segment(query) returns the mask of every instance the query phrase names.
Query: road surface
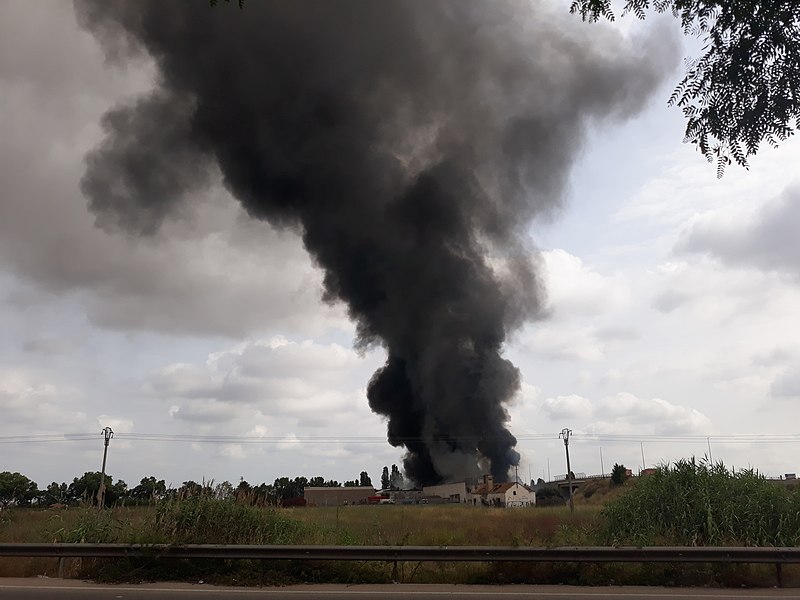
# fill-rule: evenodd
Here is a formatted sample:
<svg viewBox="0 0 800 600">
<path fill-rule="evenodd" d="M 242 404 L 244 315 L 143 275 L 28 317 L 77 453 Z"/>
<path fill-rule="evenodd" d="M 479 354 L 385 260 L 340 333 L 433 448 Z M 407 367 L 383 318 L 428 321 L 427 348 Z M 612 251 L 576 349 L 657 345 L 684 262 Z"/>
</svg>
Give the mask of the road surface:
<svg viewBox="0 0 800 600">
<path fill-rule="evenodd" d="M 800 590 L 759 588 L 734 590 L 693 588 L 531 586 L 373 585 L 348 586 L 338 585 L 294 586 L 279 588 L 236 588 L 172 583 L 104 585 L 72 580 L 0 578 L 0 599 L 5 600 L 187 600 L 195 598 L 206 600 L 244 600 L 259 598 L 270 600 L 443 600 L 461 598 L 469 600 L 601 600 L 621 598 L 627 600 L 649 600 L 663 598 L 695 600 L 765 600 L 775 598 L 800 599 Z"/>
</svg>

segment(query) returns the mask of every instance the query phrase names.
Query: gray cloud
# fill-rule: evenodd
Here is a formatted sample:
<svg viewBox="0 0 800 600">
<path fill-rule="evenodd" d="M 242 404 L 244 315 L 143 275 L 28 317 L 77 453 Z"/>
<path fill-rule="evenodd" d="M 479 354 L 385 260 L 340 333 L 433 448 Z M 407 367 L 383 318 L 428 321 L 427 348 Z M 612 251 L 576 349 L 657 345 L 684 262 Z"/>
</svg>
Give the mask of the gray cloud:
<svg viewBox="0 0 800 600">
<path fill-rule="evenodd" d="M 243 411 L 241 406 L 225 402 L 221 402 L 214 400 L 202 400 L 188 403 L 182 406 L 175 406 L 170 409 L 170 414 L 173 418 L 191 423 L 212 424 L 219 424 L 232 421 L 244 415 L 246 411 Z"/>
<path fill-rule="evenodd" d="M 142 60 L 126 69 L 108 69 L 94 39 L 77 27 L 70 3 L 46 5 L 19 0 L 3 3 L 4 17 L 0 22 L 0 87 L 3 91 L 0 115 L 0 245 L 0 266 L 31 285 L 33 296 L 17 299 L 20 306 L 39 301 L 35 294 L 77 298 L 94 324 L 119 330 L 146 330 L 178 334 L 239 336 L 279 325 L 282 330 L 315 333 L 330 325 L 351 329 L 342 310 L 320 305 L 321 278 L 294 234 L 275 232 L 269 226 L 243 218 L 243 211 L 218 184 L 197 197 L 192 211 L 182 211 L 180 221 L 171 223 L 163 234 L 145 242 L 107 234 L 95 227 L 79 189 L 85 153 L 97 143 L 100 133 L 97 123 L 106 106 L 150 85 L 152 74 L 149 65 Z M 47 351 L 41 341 L 30 341 L 27 350 Z"/>
<path fill-rule="evenodd" d="M 782 373 L 776 377 L 771 386 L 771 396 L 779 398 L 800 398 L 800 370 L 793 368 Z"/>
<path fill-rule="evenodd" d="M 742 266 L 755 267 L 762 270 L 784 272 L 800 281 L 800 244 L 797 239 L 800 228 L 800 186 L 793 186 L 785 191 L 777 200 L 765 204 L 752 216 L 726 219 L 721 213 L 700 219 L 685 232 L 676 246 L 676 251 L 711 255 L 729 266 Z"/>
<path fill-rule="evenodd" d="M 637 340 L 641 338 L 640 332 L 635 328 L 624 325 L 611 325 L 600 329 L 595 332 L 595 337 L 602 342 L 628 342 Z"/>
<path fill-rule="evenodd" d="M 652 306 L 660 312 L 667 314 L 672 312 L 688 302 L 692 297 L 688 294 L 680 291 L 672 290 L 666 290 L 655 297 L 652 301 Z"/>
<path fill-rule="evenodd" d="M 44 337 L 42 338 L 34 338 L 24 341 L 21 346 L 24 352 L 49 356 L 63 355 L 70 351 L 74 346 L 65 339 Z"/>
<path fill-rule="evenodd" d="M 765 367 L 771 367 L 783 365 L 793 360 L 794 352 L 786 348 L 778 347 L 768 352 L 764 352 L 757 354 L 752 357 L 752 364 L 756 366 Z"/>
</svg>

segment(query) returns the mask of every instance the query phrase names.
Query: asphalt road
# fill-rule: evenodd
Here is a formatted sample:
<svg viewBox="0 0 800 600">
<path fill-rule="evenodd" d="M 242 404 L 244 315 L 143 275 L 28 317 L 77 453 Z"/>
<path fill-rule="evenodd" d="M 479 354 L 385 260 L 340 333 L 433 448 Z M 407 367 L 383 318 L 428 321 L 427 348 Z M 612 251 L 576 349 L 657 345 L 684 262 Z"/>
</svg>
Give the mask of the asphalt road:
<svg viewBox="0 0 800 600">
<path fill-rule="evenodd" d="M 528 598 L 538 600 L 598 600 L 615 598 L 648 600 L 657 598 L 731 600 L 756 600 L 776 598 L 800 599 L 800 590 L 788 589 L 738 589 L 732 590 L 688 588 L 622 587 L 514 586 L 391 585 L 343 586 L 339 585 L 295 586 L 280 588 L 230 588 L 201 585 L 163 583 L 136 585 L 104 585 L 71 580 L 45 579 L 9 579 L 0 579 L 0 600 L 110 600 L 114 599 L 137 600 L 181 600 L 195 598 L 206 600 L 245 600 L 251 598 L 265 598 L 269 600 L 343 600 L 353 598 L 360 600 L 443 600 L 449 598 L 466 598 L 470 600 L 515 600 Z"/>
</svg>

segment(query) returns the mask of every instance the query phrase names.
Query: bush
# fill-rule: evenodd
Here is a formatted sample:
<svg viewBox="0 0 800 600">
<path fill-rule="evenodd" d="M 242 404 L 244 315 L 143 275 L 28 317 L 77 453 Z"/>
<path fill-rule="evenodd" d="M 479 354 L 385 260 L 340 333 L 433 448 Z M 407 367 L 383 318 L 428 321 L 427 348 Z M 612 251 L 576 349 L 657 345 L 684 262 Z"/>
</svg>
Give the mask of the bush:
<svg viewBox="0 0 800 600">
<path fill-rule="evenodd" d="M 546 486 L 548 487 L 543 487 L 537 490 L 536 495 L 536 506 L 541 507 L 562 506 L 566 504 L 566 500 L 565 500 L 556 486 Z"/>
<path fill-rule="evenodd" d="M 180 544 L 203 543 L 228 544 L 285 544 L 296 542 L 302 530 L 302 524 L 281 514 L 278 510 L 249 506 L 226 500 L 217 500 L 209 497 L 197 496 L 182 500 L 173 500 L 160 503 L 157 508 L 153 526 L 155 530 L 171 542 Z"/>
<path fill-rule="evenodd" d="M 615 463 L 612 469 L 611 478 L 612 482 L 616 485 L 622 485 L 626 481 L 627 477 L 627 470 L 625 466 L 620 464 Z"/>
<path fill-rule="evenodd" d="M 657 468 L 655 474 L 641 478 L 629 492 L 608 504 L 602 512 L 607 520 L 606 539 L 613 544 L 702 546 L 707 545 L 787 546 L 796 546 L 800 541 L 800 496 L 770 482 L 752 470 L 728 471 L 722 463 L 711 464 L 705 459 L 698 462 L 693 458 Z"/>
</svg>

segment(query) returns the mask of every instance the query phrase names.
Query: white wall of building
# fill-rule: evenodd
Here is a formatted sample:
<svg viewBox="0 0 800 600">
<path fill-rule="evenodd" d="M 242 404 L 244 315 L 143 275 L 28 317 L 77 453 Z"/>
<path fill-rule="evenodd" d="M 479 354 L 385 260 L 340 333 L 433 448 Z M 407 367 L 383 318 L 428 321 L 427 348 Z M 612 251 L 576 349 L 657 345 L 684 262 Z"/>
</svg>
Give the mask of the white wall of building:
<svg viewBox="0 0 800 600">
<path fill-rule="evenodd" d="M 464 481 L 456 483 L 449 483 L 423 487 L 423 496 L 438 496 L 442 498 L 453 502 L 464 503 L 467 501 L 467 494 L 466 485 Z"/>
</svg>

